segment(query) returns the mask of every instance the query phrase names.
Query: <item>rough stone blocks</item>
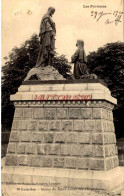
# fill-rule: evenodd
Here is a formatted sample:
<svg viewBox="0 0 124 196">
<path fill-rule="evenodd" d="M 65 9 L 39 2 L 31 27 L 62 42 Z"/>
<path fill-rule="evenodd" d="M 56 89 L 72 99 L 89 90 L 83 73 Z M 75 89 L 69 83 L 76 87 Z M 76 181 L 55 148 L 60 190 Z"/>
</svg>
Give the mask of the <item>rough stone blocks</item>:
<svg viewBox="0 0 124 196">
<path fill-rule="evenodd" d="M 17 146 L 17 153 L 20 154 L 25 154 L 26 143 L 19 143 Z"/>
<path fill-rule="evenodd" d="M 22 118 L 23 114 L 23 109 L 21 108 L 16 108 L 15 111 L 14 118 Z"/>
<path fill-rule="evenodd" d="M 53 143 L 54 135 L 54 133 L 44 133 L 44 142 L 47 143 Z"/>
<path fill-rule="evenodd" d="M 17 120 L 13 120 L 12 126 L 12 130 L 17 130 L 18 125 L 18 121 Z"/>
<path fill-rule="evenodd" d="M 28 143 L 27 145 L 26 143 L 26 150 L 25 148 L 26 154 L 35 154 L 36 149 L 35 151 L 36 148 L 36 144 L 32 143 Z"/>
<path fill-rule="evenodd" d="M 18 164 L 21 166 L 28 166 L 28 156 L 24 155 L 20 156 L 18 158 Z"/>
<path fill-rule="evenodd" d="M 91 157 L 92 155 L 92 145 L 85 145 L 87 144 L 83 145 L 84 144 L 80 145 L 79 155 L 82 157 L 89 156 Z"/>
<path fill-rule="evenodd" d="M 100 159 L 96 158 L 98 159 L 95 158 L 91 158 L 93 159 L 90 159 L 90 169 L 93 170 L 105 170 L 105 165 L 103 157 L 102 159 L 98 158 Z"/>
<path fill-rule="evenodd" d="M 37 121 L 36 120 L 34 121 L 29 121 L 28 124 L 28 129 L 33 131 L 37 130 Z"/>
<path fill-rule="evenodd" d="M 42 142 L 43 140 L 43 134 L 40 132 L 35 132 L 33 133 L 32 134 L 32 142 Z"/>
<path fill-rule="evenodd" d="M 90 133 L 79 133 L 78 136 L 78 142 L 84 144 L 89 144 L 91 140 L 91 136 Z"/>
<path fill-rule="evenodd" d="M 72 169 L 76 168 L 76 158 L 74 158 L 68 157 L 70 158 L 65 158 L 65 168 L 72 168 Z"/>
<path fill-rule="evenodd" d="M 38 144 L 37 147 L 37 154 L 46 155 L 47 154 L 47 150 L 48 146 L 47 144 Z"/>
<path fill-rule="evenodd" d="M 29 142 L 31 139 L 31 135 L 30 131 L 22 131 L 20 135 L 20 138 L 21 142 Z"/>
<path fill-rule="evenodd" d="M 41 166 L 44 167 L 52 167 L 52 157 L 42 157 L 41 160 Z"/>
<path fill-rule="evenodd" d="M 7 151 L 9 152 L 7 153 L 16 153 L 16 143 L 9 143 Z"/>
<path fill-rule="evenodd" d="M 57 119 L 67 119 L 68 115 L 68 109 L 66 108 L 57 108 Z"/>
<path fill-rule="evenodd" d="M 104 157 L 104 147 L 99 145 L 93 145 L 92 152 L 93 157 Z"/>
<path fill-rule="evenodd" d="M 119 162 L 118 157 L 116 154 L 113 158 L 113 162 L 114 166 L 115 167 L 119 166 Z"/>
<path fill-rule="evenodd" d="M 106 170 L 110 170 L 110 169 L 114 168 L 114 166 L 113 161 L 111 157 L 105 159 Z"/>
<path fill-rule="evenodd" d="M 79 118 L 80 112 L 79 114 L 79 109 L 77 108 L 69 108 L 69 118 L 71 119 L 75 119 Z"/>
<path fill-rule="evenodd" d="M 28 158 L 29 164 L 29 166 L 36 167 L 40 167 L 41 165 L 41 156 L 31 156 L 29 160 Z"/>
<path fill-rule="evenodd" d="M 103 125 L 102 120 L 95 120 L 95 132 L 101 133 L 103 130 Z"/>
<path fill-rule="evenodd" d="M 73 121 L 71 120 L 63 120 L 62 123 L 62 131 L 72 131 L 73 129 Z"/>
<path fill-rule="evenodd" d="M 43 108 L 34 108 L 34 114 L 33 112 L 34 118 L 35 119 L 44 119 L 45 115 L 45 109 Z"/>
<path fill-rule="evenodd" d="M 85 120 L 85 131 L 94 131 L 95 127 L 95 121 L 93 120 Z"/>
<path fill-rule="evenodd" d="M 93 133 L 92 136 L 92 144 L 104 144 L 104 141 L 103 134 L 99 133 L 101 134 L 95 133 Z"/>
<path fill-rule="evenodd" d="M 66 136 L 66 142 L 69 143 L 77 143 L 78 133 L 67 133 Z"/>
<path fill-rule="evenodd" d="M 32 118 L 33 114 L 33 109 L 29 108 L 27 108 L 23 110 L 24 114 L 24 118 Z"/>
<path fill-rule="evenodd" d="M 19 142 L 20 138 L 20 132 L 14 131 L 12 133 L 11 131 L 10 138 L 10 142 Z"/>
<path fill-rule="evenodd" d="M 88 169 L 89 167 L 89 159 L 87 158 L 80 158 L 82 159 L 77 159 L 77 168 L 80 169 Z"/>
<path fill-rule="evenodd" d="M 56 108 L 46 108 L 46 119 L 55 119 L 56 117 Z"/>
<path fill-rule="evenodd" d="M 80 147 L 78 145 L 72 144 L 62 144 L 61 146 L 60 155 L 63 156 L 79 156 L 80 154 Z"/>
<path fill-rule="evenodd" d="M 84 119 L 92 119 L 92 109 L 90 108 L 82 108 L 81 111 L 81 118 Z"/>
<path fill-rule="evenodd" d="M 84 120 L 74 120 L 74 131 L 85 131 L 85 124 Z"/>
<path fill-rule="evenodd" d="M 52 120 L 54 121 L 50 121 L 49 124 L 50 131 L 60 131 L 61 129 L 61 121 L 59 120 Z"/>
<path fill-rule="evenodd" d="M 54 142 L 57 143 L 64 143 L 66 138 L 66 134 L 62 132 L 58 132 L 60 133 L 55 133 L 54 138 Z"/>
<path fill-rule="evenodd" d="M 45 131 L 43 132 L 48 131 L 48 124 L 47 120 L 41 120 L 43 121 L 39 121 L 39 131 Z"/>
<path fill-rule="evenodd" d="M 11 166 L 17 166 L 18 164 L 18 156 L 14 155 L 7 155 L 6 158 L 6 165 Z"/>
<path fill-rule="evenodd" d="M 29 123 L 25 120 L 19 120 L 18 123 L 18 128 L 20 131 L 23 130 L 27 130 L 27 123 Z"/>
<path fill-rule="evenodd" d="M 64 158 L 54 158 L 54 167 L 64 168 Z"/>
<path fill-rule="evenodd" d="M 51 144 L 53 145 L 48 145 L 48 154 L 51 155 L 59 155 L 60 153 L 60 145 L 58 144 Z"/>
<path fill-rule="evenodd" d="M 101 119 L 102 117 L 102 109 L 100 108 L 93 108 L 93 118 L 96 119 Z"/>
<path fill-rule="evenodd" d="M 114 127 L 113 120 L 112 109 L 108 103 L 105 104 L 105 107 L 102 107 L 103 102 L 100 103 L 96 101 L 96 103 L 88 102 L 79 102 L 73 101 L 57 103 L 54 100 L 53 107 L 50 100 L 49 103 L 45 102 L 39 103 L 38 101 L 37 107 L 30 105 L 23 104 L 15 109 L 14 119 L 7 152 L 7 156 L 6 165 L 17 166 L 40 167 L 68 168 L 72 169 L 95 170 L 109 170 L 113 168 L 118 166 L 118 161 L 116 143 L 116 138 L 114 132 Z"/>
</svg>

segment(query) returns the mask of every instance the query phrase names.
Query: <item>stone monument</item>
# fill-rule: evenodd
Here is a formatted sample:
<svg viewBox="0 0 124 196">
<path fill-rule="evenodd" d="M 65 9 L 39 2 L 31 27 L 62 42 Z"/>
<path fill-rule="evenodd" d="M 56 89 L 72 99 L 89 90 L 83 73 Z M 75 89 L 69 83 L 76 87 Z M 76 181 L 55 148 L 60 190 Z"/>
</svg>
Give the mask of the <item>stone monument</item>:
<svg viewBox="0 0 124 196">
<path fill-rule="evenodd" d="M 122 185 L 123 181 L 121 170 L 118 165 L 118 157 L 112 110 L 116 103 L 116 99 L 112 97 L 108 88 L 98 80 L 76 80 L 72 81 L 64 80 L 57 81 L 55 80 L 44 83 L 37 81 L 26 81 L 19 87 L 18 91 L 15 95 L 11 95 L 11 101 L 13 101 L 15 106 L 15 113 L 10 138 L 7 151 L 6 164 L 2 172 L 2 182 L 8 182 L 18 183 L 21 182 L 46 183 L 50 181 L 60 183 L 62 187 L 72 187 L 104 190 L 111 191 Z"/>
<path fill-rule="evenodd" d="M 32 81 L 29 76 L 19 88 L 17 94 L 11 95 L 10 99 L 14 102 L 15 108 L 15 112 L 7 152 L 5 166 L 2 171 L 2 183 L 58 183 L 59 188 L 61 187 L 95 189 L 110 191 L 114 191 L 122 186 L 124 182 L 123 175 L 119 166 L 115 132 L 113 120 L 113 115 L 112 111 L 117 100 L 111 96 L 111 92 L 104 83 L 98 79 L 88 79 L 66 80 L 52 67 L 47 65 L 46 67 L 40 65 L 40 69 L 41 71 L 38 80 Z M 44 20 L 48 19 L 48 15 Z"/>
</svg>

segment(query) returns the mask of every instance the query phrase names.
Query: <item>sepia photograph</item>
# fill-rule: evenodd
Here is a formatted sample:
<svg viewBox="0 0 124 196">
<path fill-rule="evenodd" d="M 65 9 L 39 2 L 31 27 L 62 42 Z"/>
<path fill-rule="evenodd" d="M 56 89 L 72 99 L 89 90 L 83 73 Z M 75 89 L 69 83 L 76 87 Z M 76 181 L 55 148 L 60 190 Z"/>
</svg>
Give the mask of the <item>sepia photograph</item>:
<svg viewBox="0 0 124 196">
<path fill-rule="evenodd" d="M 1 111 L 1 195 L 6 196 L 110 196 L 124 196 L 124 85 L 124 0 L 48 0 L 1 0 Z"/>
</svg>

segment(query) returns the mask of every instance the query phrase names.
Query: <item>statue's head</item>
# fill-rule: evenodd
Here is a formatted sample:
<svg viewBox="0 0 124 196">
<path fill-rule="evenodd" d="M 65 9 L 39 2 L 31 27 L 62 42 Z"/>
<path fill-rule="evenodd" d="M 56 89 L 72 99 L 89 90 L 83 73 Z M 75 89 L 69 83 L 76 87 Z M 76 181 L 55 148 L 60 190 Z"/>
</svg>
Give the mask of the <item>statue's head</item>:
<svg viewBox="0 0 124 196">
<path fill-rule="evenodd" d="M 77 40 L 76 46 L 79 47 L 83 48 L 84 46 L 84 41 L 82 40 Z"/>
<path fill-rule="evenodd" d="M 48 9 L 48 13 L 51 17 L 54 13 L 55 11 L 55 8 L 53 7 L 49 7 Z"/>
</svg>

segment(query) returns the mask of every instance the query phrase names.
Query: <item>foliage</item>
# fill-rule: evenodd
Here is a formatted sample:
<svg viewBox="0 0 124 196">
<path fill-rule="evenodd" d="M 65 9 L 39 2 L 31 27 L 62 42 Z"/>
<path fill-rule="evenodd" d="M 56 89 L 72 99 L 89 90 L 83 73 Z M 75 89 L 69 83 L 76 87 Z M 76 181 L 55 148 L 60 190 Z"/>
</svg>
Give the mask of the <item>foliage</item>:
<svg viewBox="0 0 124 196">
<path fill-rule="evenodd" d="M 31 68 L 33 68 L 36 63 L 37 57 L 39 50 L 39 39 L 38 37 L 35 33 L 30 39 L 25 41 L 21 46 L 20 48 L 16 47 L 13 48 L 11 54 L 10 52 L 9 56 L 4 58 L 6 61 L 5 65 L 2 68 L 2 117 L 3 129 L 10 129 L 13 117 L 14 112 L 14 108 L 13 103 L 10 102 L 10 95 L 16 93 L 19 87 L 24 79 Z M 68 62 L 64 55 L 60 55 L 62 56 L 55 56 L 52 64 L 59 72 L 61 74 L 66 78 L 69 78 L 71 73 L 70 71 L 71 67 Z"/>
<path fill-rule="evenodd" d="M 109 43 L 103 47 L 99 48 L 96 52 L 91 52 L 88 56 L 88 64 L 91 71 L 92 72 L 96 74 L 99 78 L 104 80 L 111 92 L 113 97 L 117 98 L 118 102 L 118 105 L 115 107 L 114 112 L 114 119 L 117 137 L 119 137 L 124 136 L 123 128 L 124 116 L 124 43 L 122 42 L 117 42 L 113 43 Z"/>
</svg>

